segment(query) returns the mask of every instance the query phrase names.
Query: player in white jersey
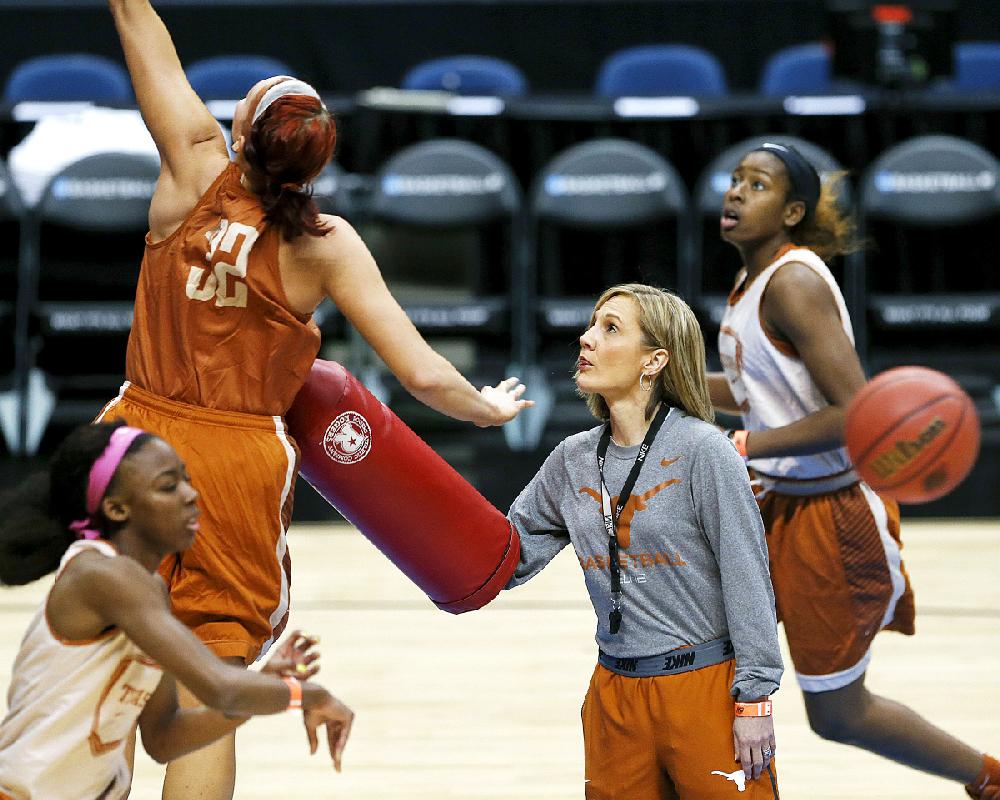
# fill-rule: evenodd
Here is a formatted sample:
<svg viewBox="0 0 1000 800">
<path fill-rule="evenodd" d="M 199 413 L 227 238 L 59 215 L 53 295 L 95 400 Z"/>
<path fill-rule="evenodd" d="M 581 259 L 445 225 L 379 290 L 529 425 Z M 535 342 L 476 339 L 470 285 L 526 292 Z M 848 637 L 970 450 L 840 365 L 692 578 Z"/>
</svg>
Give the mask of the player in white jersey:
<svg viewBox="0 0 1000 800">
<path fill-rule="evenodd" d="M 913 634 L 914 600 L 900 555 L 898 506 L 880 497 L 856 476 L 844 445 L 844 415 L 851 398 L 865 383 L 844 298 L 823 259 L 842 254 L 851 247 L 851 222 L 839 212 L 831 183 L 823 187 L 815 169 L 792 147 L 768 143 L 746 154 L 734 172 L 723 203 L 720 235 L 738 249 L 743 263 L 722 320 L 718 345 L 724 372 L 709 375 L 711 398 L 716 409 L 742 416 L 744 428 L 729 435 L 760 481 L 759 503 L 767 534 L 777 611 L 783 623 L 812 729 L 826 739 L 852 744 L 932 774 L 962 782 L 972 798 L 1000 798 L 1000 762 L 960 742 L 904 706 L 868 692 L 864 684 L 873 636 L 883 627 Z"/>
<path fill-rule="evenodd" d="M 319 685 L 307 680 L 316 670 L 313 640 L 294 633 L 267 664 L 262 675 L 225 664 L 170 613 L 165 586 L 155 571 L 166 554 L 189 548 L 198 530 L 198 495 L 189 482 L 184 465 L 168 443 L 141 430 L 115 423 L 80 427 L 69 436 L 55 455 L 50 472 L 33 478 L 0 499 L 0 581 L 6 585 L 25 584 L 57 569 L 55 582 L 28 629 L 15 662 L 8 697 L 9 711 L 0 726 L 0 800 L 120 800 L 128 795 L 132 773 L 124 749 L 138 722 L 146 751 L 161 763 L 192 751 L 228 733 L 251 716 L 301 707 L 312 752 L 316 752 L 318 727 L 325 726 L 334 765 L 338 770 L 353 718 L 351 711 Z M 209 708 L 179 709 L 175 679 L 182 682 Z"/>
</svg>

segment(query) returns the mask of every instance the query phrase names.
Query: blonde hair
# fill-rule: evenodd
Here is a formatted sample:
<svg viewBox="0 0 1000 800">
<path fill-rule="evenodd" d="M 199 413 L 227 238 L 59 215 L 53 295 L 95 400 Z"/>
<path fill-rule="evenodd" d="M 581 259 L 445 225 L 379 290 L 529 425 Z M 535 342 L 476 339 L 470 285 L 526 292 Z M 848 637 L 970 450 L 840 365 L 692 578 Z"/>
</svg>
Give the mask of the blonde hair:
<svg viewBox="0 0 1000 800">
<path fill-rule="evenodd" d="M 675 294 L 652 286 L 636 283 L 615 285 L 606 290 L 596 302 L 590 320 L 590 327 L 594 324 L 598 310 L 611 298 L 622 295 L 632 297 L 639 309 L 639 321 L 644 346 L 650 349 L 663 348 L 669 352 L 668 364 L 655 376 L 646 409 L 646 419 L 651 418 L 661 400 L 709 423 L 714 422 L 714 411 L 710 400 L 705 369 L 706 361 L 704 339 L 700 326 L 691 308 Z M 592 414 L 599 419 L 606 420 L 611 414 L 602 395 L 580 392 Z"/>
<path fill-rule="evenodd" d="M 857 240 L 855 221 L 840 209 L 838 187 L 847 174 L 844 170 L 827 174 L 821 185 L 820 195 L 812 214 L 790 230 L 790 237 L 794 243 L 811 249 L 825 261 L 860 249 L 861 243 Z"/>
</svg>

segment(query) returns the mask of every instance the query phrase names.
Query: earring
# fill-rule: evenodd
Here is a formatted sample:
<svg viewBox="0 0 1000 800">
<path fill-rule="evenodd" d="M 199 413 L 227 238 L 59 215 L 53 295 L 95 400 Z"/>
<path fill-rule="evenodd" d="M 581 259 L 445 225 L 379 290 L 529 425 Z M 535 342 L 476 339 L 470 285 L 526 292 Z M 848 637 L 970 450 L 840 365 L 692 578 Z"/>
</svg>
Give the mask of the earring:
<svg viewBox="0 0 1000 800">
<path fill-rule="evenodd" d="M 653 377 L 644 373 L 640 375 L 639 381 L 640 389 L 643 391 L 651 391 L 653 387 Z M 648 386 L 643 384 L 643 378 L 649 378 Z"/>
</svg>

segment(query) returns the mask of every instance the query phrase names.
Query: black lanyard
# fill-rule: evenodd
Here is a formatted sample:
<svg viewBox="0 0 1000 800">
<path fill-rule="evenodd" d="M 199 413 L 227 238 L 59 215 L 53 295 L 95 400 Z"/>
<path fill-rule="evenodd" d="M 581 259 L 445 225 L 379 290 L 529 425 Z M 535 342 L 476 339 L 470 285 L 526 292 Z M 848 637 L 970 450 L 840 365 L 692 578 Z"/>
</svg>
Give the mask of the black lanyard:
<svg viewBox="0 0 1000 800">
<path fill-rule="evenodd" d="M 604 462 L 611 437 L 610 421 L 602 432 L 597 451 L 597 460 L 600 477 L 603 517 L 609 541 L 610 572 L 611 578 L 612 610 L 609 616 L 609 626 L 611 634 L 618 634 L 621 622 L 621 574 L 619 560 L 619 549 L 617 535 L 617 522 L 629 499 L 647 455 L 663 422 L 669 414 L 670 409 L 666 404 L 661 403 L 641 445 L 635 461 L 620 492 L 617 505 L 612 511 L 610 495 L 604 480 L 603 471 Z"/>
</svg>

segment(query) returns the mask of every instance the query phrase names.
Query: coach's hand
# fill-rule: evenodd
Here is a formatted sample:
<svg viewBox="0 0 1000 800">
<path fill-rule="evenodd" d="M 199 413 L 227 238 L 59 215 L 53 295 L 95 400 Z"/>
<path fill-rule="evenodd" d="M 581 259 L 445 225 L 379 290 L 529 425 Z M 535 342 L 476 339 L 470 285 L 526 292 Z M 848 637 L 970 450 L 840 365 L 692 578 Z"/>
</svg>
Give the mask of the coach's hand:
<svg viewBox="0 0 1000 800">
<path fill-rule="evenodd" d="M 734 721 L 733 729 L 735 760 L 740 762 L 747 780 L 756 780 L 769 765 L 776 751 L 772 717 L 764 716 L 762 717 L 737 717 Z"/>
</svg>

